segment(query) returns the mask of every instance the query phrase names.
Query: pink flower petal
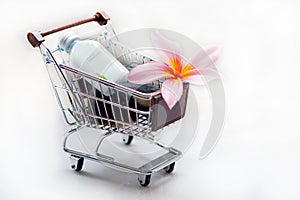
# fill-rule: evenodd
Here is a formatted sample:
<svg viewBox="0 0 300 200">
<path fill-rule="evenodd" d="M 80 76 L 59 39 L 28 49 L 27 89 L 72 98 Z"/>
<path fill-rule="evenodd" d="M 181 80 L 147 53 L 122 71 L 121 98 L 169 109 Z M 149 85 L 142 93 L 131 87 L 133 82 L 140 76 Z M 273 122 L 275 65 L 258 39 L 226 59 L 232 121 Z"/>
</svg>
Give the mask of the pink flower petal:
<svg viewBox="0 0 300 200">
<path fill-rule="evenodd" d="M 175 71 L 180 71 L 181 69 L 181 63 L 182 63 L 181 59 L 181 55 L 182 51 L 179 45 L 174 41 L 172 41 L 163 36 L 159 31 L 155 31 L 151 33 L 151 39 L 154 46 L 155 47 L 161 50 L 159 51 L 165 60 L 171 64 Z"/>
<path fill-rule="evenodd" d="M 187 77 L 182 80 L 185 82 L 187 82 L 191 84 L 198 85 L 204 85 L 205 83 L 204 77 L 200 75 L 193 75 L 188 77 Z"/>
<path fill-rule="evenodd" d="M 187 64 L 180 73 L 183 78 L 193 75 L 199 74 L 200 76 L 200 70 L 189 64 Z"/>
<path fill-rule="evenodd" d="M 135 66 L 129 73 L 128 76 L 128 81 L 134 83 L 139 84 L 143 84 L 150 83 L 157 80 L 170 76 L 169 74 L 170 70 L 172 70 L 168 65 L 162 62 L 154 61 L 143 64 Z"/>
<path fill-rule="evenodd" d="M 189 67 L 190 69 L 186 71 L 186 72 L 182 74 L 182 80 L 189 83 L 197 85 L 203 85 L 207 82 L 218 78 L 219 76 L 218 72 L 210 68 L 196 69 L 187 65 L 186 67 Z"/>
<path fill-rule="evenodd" d="M 218 46 L 209 46 L 198 52 L 190 59 L 190 62 L 194 67 L 199 68 L 204 68 L 213 67 L 216 63 L 218 60 L 220 56 L 221 48 Z"/>
<path fill-rule="evenodd" d="M 171 79 L 168 79 L 163 82 L 161 90 L 162 96 L 166 102 L 169 108 L 172 109 L 177 102 L 178 102 L 182 95 L 183 91 L 183 84 L 181 80 L 179 79 L 169 78 Z"/>
</svg>

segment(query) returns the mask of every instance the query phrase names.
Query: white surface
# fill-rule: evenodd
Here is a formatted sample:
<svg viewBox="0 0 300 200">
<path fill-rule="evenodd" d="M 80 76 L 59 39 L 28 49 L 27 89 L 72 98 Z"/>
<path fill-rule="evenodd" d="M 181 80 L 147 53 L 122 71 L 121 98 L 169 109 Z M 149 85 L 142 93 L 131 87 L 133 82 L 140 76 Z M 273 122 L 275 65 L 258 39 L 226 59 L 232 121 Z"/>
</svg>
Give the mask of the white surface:
<svg viewBox="0 0 300 200">
<path fill-rule="evenodd" d="M 300 67 L 299 52 L 300 46 L 299 1 L 240 1 L 236 0 L 222 1 L 157 1 L 100 1 L 92 3 L 73 1 L 54 1 L 49 2 L 33 1 L 1 1 L 0 6 L 1 36 L 0 40 L 1 48 L 1 97 L 0 108 L 1 112 L 0 169 L 0 199 L 6 200 L 29 199 L 148 199 L 160 199 L 259 200 L 300 199 L 299 185 L 300 181 L 300 137 L 299 133 Z M 99 9 L 107 11 L 110 15 L 118 32 L 147 27 L 167 28 L 185 34 L 201 44 L 216 42 L 224 46 L 223 58 L 220 63 L 219 69 L 223 75 L 227 98 L 227 116 L 222 138 L 213 153 L 203 161 L 197 159 L 199 154 L 198 139 L 187 154 L 177 163 L 174 175 L 154 175 L 150 187 L 142 188 L 137 184 L 136 176 L 114 171 L 103 166 L 88 162 L 85 166 L 86 170 L 78 174 L 69 169 L 69 160 L 61 148 L 62 134 L 67 128 L 58 109 L 43 63 L 38 51 L 30 47 L 26 40 L 25 33 L 35 29 L 44 30 L 88 16 Z"/>
</svg>

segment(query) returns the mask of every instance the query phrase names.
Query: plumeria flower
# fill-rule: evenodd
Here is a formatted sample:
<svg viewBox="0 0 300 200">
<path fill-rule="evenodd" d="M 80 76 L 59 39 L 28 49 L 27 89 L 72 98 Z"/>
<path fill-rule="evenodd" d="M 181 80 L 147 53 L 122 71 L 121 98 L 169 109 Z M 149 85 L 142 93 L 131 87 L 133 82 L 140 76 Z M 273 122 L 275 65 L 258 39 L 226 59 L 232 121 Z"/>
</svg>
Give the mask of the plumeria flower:
<svg viewBox="0 0 300 200">
<path fill-rule="evenodd" d="M 151 61 L 134 67 L 130 72 L 128 76 L 128 81 L 137 84 L 146 84 L 158 80 L 164 80 L 161 87 L 161 93 L 169 108 L 172 109 L 182 96 L 183 90 L 183 83 L 187 82 L 191 84 L 202 85 L 204 84 L 204 80 L 210 80 L 218 77 L 218 73 L 213 68 L 214 65 L 219 57 L 220 48 L 217 46 L 210 46 L 198 52 L 190 61 L 190 62 L 184 65 L 181 55 L 181 50 L 177 43 L 174 42 L 167 39 L 158 32 L 153 32 L 152 36 L 152 40 L 155 46 L 160 50 L 161 54 L 166 62 L 156 61 Z"/>
</svg>

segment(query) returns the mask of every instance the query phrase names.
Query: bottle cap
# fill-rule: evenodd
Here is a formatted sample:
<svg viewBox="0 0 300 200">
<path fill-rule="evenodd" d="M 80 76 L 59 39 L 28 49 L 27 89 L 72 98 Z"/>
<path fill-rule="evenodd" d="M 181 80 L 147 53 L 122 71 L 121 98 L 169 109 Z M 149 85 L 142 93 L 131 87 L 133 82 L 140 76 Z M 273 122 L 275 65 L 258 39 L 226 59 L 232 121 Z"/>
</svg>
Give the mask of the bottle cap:
<svg viewBox="0 0 300 200">
<path fill-rule="evenodd" d="M 73 46 L 75 41 L 76 41 L 80 39 L 79 36 L 77 36 L 73 31 L 69 31 L 71 32 L 67 32 L 64 36 L 63 35 L 59 42 L 59 46 L 63 49 L 68 53 L 70 53 L 71 49 Z"/>
</svg>

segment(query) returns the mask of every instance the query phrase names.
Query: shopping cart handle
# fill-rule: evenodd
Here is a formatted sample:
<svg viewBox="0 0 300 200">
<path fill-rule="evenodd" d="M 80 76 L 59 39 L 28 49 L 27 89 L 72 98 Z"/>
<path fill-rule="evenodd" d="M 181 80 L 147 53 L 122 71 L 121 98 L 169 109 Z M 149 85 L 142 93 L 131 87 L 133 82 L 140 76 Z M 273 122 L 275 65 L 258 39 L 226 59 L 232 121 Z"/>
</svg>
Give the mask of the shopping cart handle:
<svg viewBox="0 0 300 200">
<path fill-rule="evenodd" d="M 44 37 L 51 34 L 67 29 L 73 27 L 84 24 L 90 22 L 95 21 L 99 23 L 101 25 L 106 25 L 108 20 L 110 20 L 110 17 L 103 11 L 99 12 L 97 12 L 93 17 L 83 20 L 67 25 L 54 29 L 44 32 L 34 31 L 36 32 L 30 32 L 27 34 L 27 38 L 30 43 L 33 47 L 37 47 L 41 45 L 41 43 L 45 41 Z"/>
</svg>

